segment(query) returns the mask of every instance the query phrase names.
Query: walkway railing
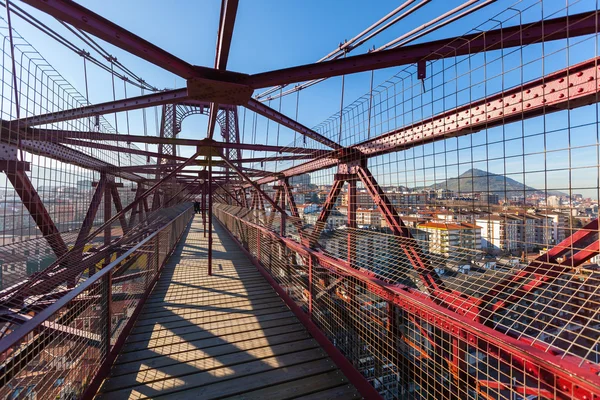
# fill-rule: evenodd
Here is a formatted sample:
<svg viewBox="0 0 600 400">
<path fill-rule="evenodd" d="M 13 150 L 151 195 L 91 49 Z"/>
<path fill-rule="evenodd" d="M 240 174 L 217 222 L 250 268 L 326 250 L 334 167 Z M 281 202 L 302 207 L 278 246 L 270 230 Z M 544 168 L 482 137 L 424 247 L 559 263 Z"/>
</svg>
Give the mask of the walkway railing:
<svg viewBox="0 0 600 400">
<path fill-rule="evenodd" d="M 0 344 L 0 398 L 17 395 L 27 398 L 75 398 L 94 394 L 101 380 L 110 366 L 169 255 L 173 251 L 193 216 L 193 210 L 189 202 L 171 208 L 168 213 L 173 217 L 162 227 L 149 234 L 131 248 L 115 248 L 108 266 L 101 262 L 85 271 L 90 277 L 74 288 L 56 292 L 44 300 L 39 297 L 23 300 L 23 308 L 34 303 L 38 309 L 48 305 L 32 317 L 24 317 L 22 310 L 1 309 L 4 320 L 17 319 L 14 329 L 2 333 Z"/>
<path fill-rule="evenodd" d="M 549 346 L 541 347 L 526 339 L 477 321 L 477 304 L 456 305 L 460 298 L 453 298 L 455 309 L 450 309 L 442 300 L 434 298 L 419 290 L 396 282 L 392 283 L 362 263 L 333 256 L 324 249 L 311 247 L 304 240 L 293 240 L 295 225 L 291 223 L 281 230 L 281 222 L 263 212 L 222 204 L 215 207 L 215 216 L 254 258 L 293 305 L 301 308 L 307 317 L 352 364 L 386 398 L 511 398 L 510 393 L 516 391 L 524 396 L 535 395 L 541 398 L 569 398 L 592 399 L 600 396 L 600 386 L 597 373 L 589 362 L 574 355 L 568 355 Z M 371 234 L 377 238 L 357 238 L 348 230 L 348 241 L 361 240 L 362 244 L 347 246 L 350 252 L 358 250 L 364 254 L 350 254 L 351 259 L 365 259 L 368 251 L 388 254 L 390 265 L 401 264 L 401 256 L 394 255 L 394 247 L 403 246 L 393 235 Z M 279 235 L 287 228 L 289 237 Z"/>
</svg>

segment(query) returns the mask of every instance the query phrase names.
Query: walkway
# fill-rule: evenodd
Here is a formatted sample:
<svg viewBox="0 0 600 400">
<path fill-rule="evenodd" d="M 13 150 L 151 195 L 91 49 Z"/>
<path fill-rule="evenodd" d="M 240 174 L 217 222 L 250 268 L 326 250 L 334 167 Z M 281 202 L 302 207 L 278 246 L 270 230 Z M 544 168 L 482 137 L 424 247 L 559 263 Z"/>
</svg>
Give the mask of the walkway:
<svg viewBox="0 0 600 400">
<path fill-rule="evenodd" d="M 197 398 L 289 399 L 293 398 L 324 399 L 360 398 L 360 396 L 239 248 L 219 224 L 214 227 L 213 277 L 207 277 L 207 239 L 203 237 L 201 218 L 197 216 L 169 261 L 138 319 L 97 398 L 106 399 L 176 398 L 180 399 Z"/>
</svg>

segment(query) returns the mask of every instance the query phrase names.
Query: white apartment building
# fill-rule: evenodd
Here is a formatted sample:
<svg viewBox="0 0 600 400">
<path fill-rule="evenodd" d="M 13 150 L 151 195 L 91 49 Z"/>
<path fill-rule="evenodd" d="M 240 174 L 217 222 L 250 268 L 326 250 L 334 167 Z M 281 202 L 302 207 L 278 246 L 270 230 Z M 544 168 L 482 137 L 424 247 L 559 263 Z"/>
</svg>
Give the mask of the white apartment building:
<svg viewBox="0 0 600 400">
<path fill-rule="evenodd" d="M 334 230 L 338 228 L 346 225 L 347 221 L 347 217 L 341 214 L 339 211 L 333 210 L 330 214 L 326 222 L 325 229 L 330 230 Z M 303 218 L 306 224 L 315 225 L 320 213 L 309 213 L 311 214 L 304 213 Z"/>
<path fill-rule="evenodd" d="M 481 249 L 481 227 L 477 225 L 466 223 L 454 223 L 429 221 L 423 224 L 418 225 L 418 229 L 428 233 L 429 252 L 439 254 L 455 259 L 462 258 L 461 254 L 465 252 L 465 249 L 474 250 Z"/>
<path fill-rule="evenodd" d="M 374 227 L 378 228 L 381 227 L 382 216 L 380 211 L 376 209 L 358 209 L 356 213 L 356 222 L 359 227 L 362 226 Z"/>
</svg>

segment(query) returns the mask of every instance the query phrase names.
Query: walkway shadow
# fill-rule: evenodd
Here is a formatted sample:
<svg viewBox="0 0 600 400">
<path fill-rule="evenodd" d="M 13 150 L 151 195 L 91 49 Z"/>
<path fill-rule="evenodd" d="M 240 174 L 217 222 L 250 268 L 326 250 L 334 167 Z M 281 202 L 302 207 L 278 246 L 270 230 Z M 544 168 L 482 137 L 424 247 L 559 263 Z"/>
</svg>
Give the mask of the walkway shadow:
<svg viewBox="0 0 600 400">
<path fill-rule="evenodd" d="M 335 368 L 324 352 L 220 225 L 214 226 L 214 263 L 221 266 L 216 274 L 208 278 L 206 254 L 207 239 L 203 237 L 201 220 L 197 217 L 187 231 L 163 271 L 111 372 L 110 378 L 104 382 L 99 398 L 155 398 L 160 396 L 197 397 L 204 399 L 220 398 L 258 390 L 257 394 L 273 385 L 288 385 L 303 378 L 331 372 Z M 331 379 L 330 383 L 320 383 L 324 387 L 335 387 L 344 383 L 342 379 Z"/>
</svg>

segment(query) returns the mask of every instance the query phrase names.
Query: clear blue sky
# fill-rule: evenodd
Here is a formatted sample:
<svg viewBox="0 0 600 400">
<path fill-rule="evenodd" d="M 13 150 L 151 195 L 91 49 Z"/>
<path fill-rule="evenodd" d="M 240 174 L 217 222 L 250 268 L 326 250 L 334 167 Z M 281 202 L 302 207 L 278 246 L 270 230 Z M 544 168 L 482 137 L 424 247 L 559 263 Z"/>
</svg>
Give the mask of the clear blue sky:
<svg viewBox="0 0 600 400">
<path fill-rule="evenodd" d="M 252 73 L 314 62 L 337 47 L 340 42 L 352 37 L 399 5 L 401 1 L 378 0 L 366 3 L 355 1 L 292 1 L 242 0 L 238 11 L 228 69 L 248 73 Z M 80 3 L 153 43 L 194 64 L 212 67 L 214 60 L 220 1 L 107 0 L 97 1 L 85 0 Z M 15 18 L 15 28 L 69 81 L 82 93 L 84 89 L 82 60 L 29 26 Z M 301 93 L 299 121 L 312 128 L 339 111 L 341 78 L 337 77 Z M 361 54 L 373 46 L 378 47 L 463 2 L 458 0 L 434 0 L 414 14 L 352 53 Z M 105 47 L 129 68 L 152 84 L 160 88 L 184 87 L 185 81 L 146 62 L 106 44 Z M 515 2 L 501 0 L 456 23 L 452 24 L 419 41 L 462 35 Z M 90 101 L 94 103 L 112 100 L 112 90 L 108 73 L 90 67 L 89 76 Z M 369 90 L 370 72 L 347 76 L 344 96 L 345 104 L 349 104 Z M 199 116 L 187 119 L 181 137 L 202 138 L 206 132 L 206 117 Z M 549 16 L 566 5 L 564 1 L 545 1 L 543 13 Z M 375 72 L 375 86 L 398 72 L 399 67 Z M 289 96 L 282 102 L 282 111 L 292 117 L 295 112 L 295 96 Z M 130 113 L 132 134 L 142 133 L 140 112 Z M 570 13 L 593 9 L 596 1 L 573 2 Z M 536 7 L 522 15 L 524 22 L 541 18 L 541 7 Z M 55 21 L 31 9 L 33 14 L 61 32 L 67 31 Z M 265 141 L 266 123 L 261 119 L 256 141 Z M 294 138 L 291 132 L 282 129 L 280 144 L 287 144 Z M 536 66 L 525 71 L 525 81 L 536 76 Z M 268 143 L 273 143 L 274 127 L 271 123 Z M 122 81 L 117 87 L 117 97 L 123 97 Z M 123 132 L 124 114 L 119 117 L 119 130 Z M 522 9 L 535 1 L 525 1 L 517 7 Z M 547 68 L 560 68 L 560 62 L 548 64 Z M 515 165 L 523 164 L 522 157 L 513 161 Z M 271 104 L 275 109 L 279 106 L 277 99 Z M 133 95 L 135 89 L 130 87 L 128 95 Z M 507 19 L 508 11 L 499 18 Z M 114 121 L 114 116 L 106 116 L 109 121 Z M 509 25 L 519 21 L 515 17 Z M 522 166 L 516 173 L 524 173 Z M 22 7 L 31 10 L 28 6 L 18 3 Z M 508 165 L 512 160 L 506 160 L 503 164 Z M 380 160 L 382 165 L 390 160 Z M 410 156 L 402 153 L 399 158 Z M 484 27 L 492 28 L 492 22 Z M 511 86 L 510 80 L 503 85 Z M 522 147 L 516 144 L 507 147 Z M 77 40 L 67 33 L 67 37 Z M 542 184 L 539 178 L 535 183 Z"/>
</svg>

